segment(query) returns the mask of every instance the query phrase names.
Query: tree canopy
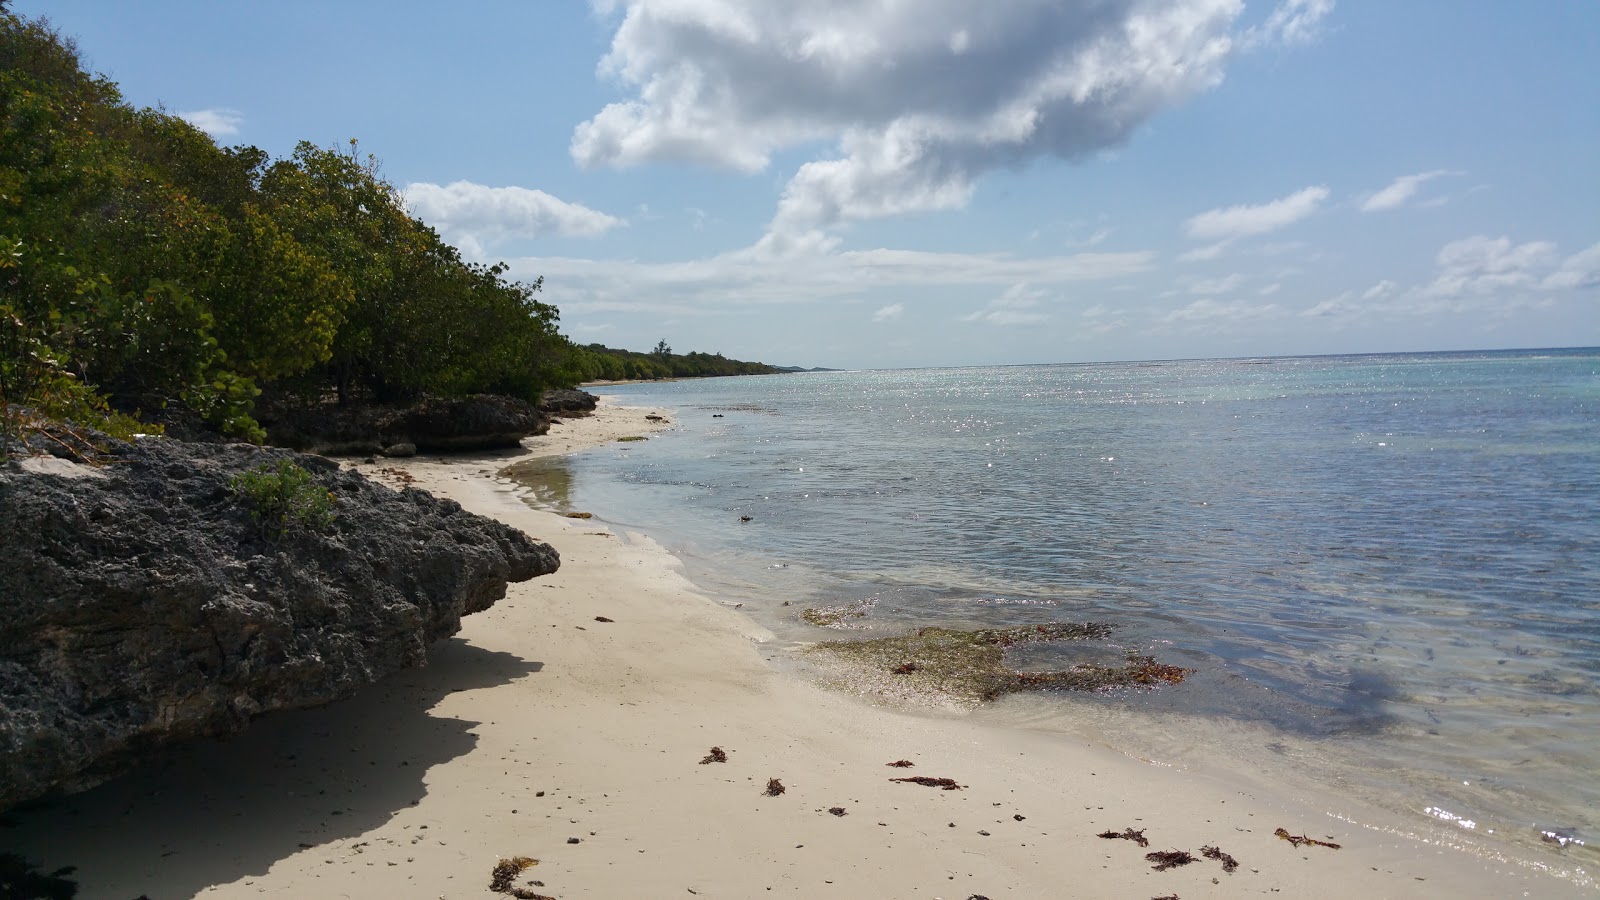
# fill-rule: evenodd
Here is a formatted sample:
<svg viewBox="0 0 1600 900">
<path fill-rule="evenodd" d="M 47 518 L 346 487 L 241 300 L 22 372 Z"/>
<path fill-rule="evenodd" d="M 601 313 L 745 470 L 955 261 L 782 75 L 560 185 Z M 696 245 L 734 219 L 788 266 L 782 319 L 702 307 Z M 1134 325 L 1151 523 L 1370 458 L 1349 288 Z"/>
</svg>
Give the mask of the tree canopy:
<svg viewBox="0 0 1600 900">
<path fill-rule="evenodd" d="M 704 354 L 672 355 L 663 340 L 654 356 L 572 345 L 559 331 L 557 308 L 538 299 L 543 283 L 512 280 L 503 266 L 471 262 L 408 212 L 398 191 L 354 142 L 334 148 L 302 143 L 284 160 L 251 146 L 223 147 L 179 116 L 127 104 L 114 82 L 84 70 L 76 46 L 43 20 L 17 16 L 0 0 L 0 406 L 23 405 L 115 423 L 114 409 L 145 412 L 181 402 L 231 434 L 259 438 L 252 407 L 263 388 L 289 396 L 401 402 L 425 394 L 500 393 L 535 401 L 543 389 L 591 379 L 733 374 L 770 369 Z"/>
</svg>

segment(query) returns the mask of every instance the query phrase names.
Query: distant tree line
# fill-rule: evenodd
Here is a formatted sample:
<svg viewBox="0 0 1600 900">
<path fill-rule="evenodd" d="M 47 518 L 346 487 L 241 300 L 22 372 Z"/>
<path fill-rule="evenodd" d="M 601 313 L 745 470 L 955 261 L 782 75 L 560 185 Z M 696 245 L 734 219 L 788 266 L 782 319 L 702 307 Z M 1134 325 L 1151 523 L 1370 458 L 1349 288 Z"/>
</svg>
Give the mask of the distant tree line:
<svg viewBox="0 0 1600 900">
<path fill-rule="evenodd" d="M 0 0 L 0 409 L 23 405 L 104 428 L 135 429 L 130 413 L 183 403 L 229 434 L 260 439 L 253 408 L 263 389 L 303 398 L 399 402 L 425 394 L 499 393 L 536 401 L 542 389 L 598 378 L 741 373 L 753 365 L 702 354 L 638 354 L 574 345 L 559 332 L 557 307 L 537 299 L 543 282 L 510 280 L 503 266 L 467 262 L 431 228 L 408 215 L 399 192 L 355 145 L 326 148 L 303 142 L 284 160 L 251 146 L 223 147 L 180 117 L 126 104 L 115 82 L 85 71 L 75 45 L 43 20 L 17 16 Z"/>
<path fill-rule="evenodd" d="M 663 340 L 653 351 L 646 353 L 610 348 L 597 343 L 575 348 L 571 365 L 580 372 L 584 381 L 612 380 L 646 380 L 673 378 L 773 374 L 781 370 L 769 365 L 726 358 L 720 353 L 711 354 L 696 352 L 675 355 Z"/>
</svg>

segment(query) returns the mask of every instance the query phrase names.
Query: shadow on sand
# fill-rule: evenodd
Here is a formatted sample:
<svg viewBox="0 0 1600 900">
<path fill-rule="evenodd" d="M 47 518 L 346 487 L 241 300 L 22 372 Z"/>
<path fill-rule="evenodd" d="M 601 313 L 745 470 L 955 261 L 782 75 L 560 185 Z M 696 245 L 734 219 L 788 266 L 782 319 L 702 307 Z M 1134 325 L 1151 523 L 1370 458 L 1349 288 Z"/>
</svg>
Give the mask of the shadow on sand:
<svg viewBox="0 0 1600 900">
<path fill-rule="evenodd" d="M 322 708 L 269 715 L 232 740 L 204 742 L 175 749 L 167 758 L 83 793 L 10 812 L 0 833 L 0 849 L 18 853 L 45 871 L 76 865 L 81 900 L 104 897 L 122 900 L 144 893 L 153 898 L 189 897 L 208 886 L 263 873 L 277 861 L 304 849 L 369 832 L 422 799 L 429 768 L 471 752 L 478 739 L 469 731 L 479 723 L 430 715 L 429 711 L 450 693 L 503 685 L 540 671 L 543 665 L 511 654 L 482 650 L 455 638 L 431 648 L 428 667 L 398 673 L 351 698 Z"/>
</svg>

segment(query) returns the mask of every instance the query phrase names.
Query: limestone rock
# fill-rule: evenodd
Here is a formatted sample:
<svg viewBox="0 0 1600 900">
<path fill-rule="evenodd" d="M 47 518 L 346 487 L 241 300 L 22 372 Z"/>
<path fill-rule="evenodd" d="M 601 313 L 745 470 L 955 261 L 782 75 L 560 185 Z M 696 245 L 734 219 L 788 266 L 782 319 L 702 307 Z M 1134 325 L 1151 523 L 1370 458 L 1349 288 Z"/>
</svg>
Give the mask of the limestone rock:
<svg viewBox="0 0 1600 900">
<path fill-rule="evenodd" d="M 326 459 L 240 444 L 195 444 L 151 437 L 130 445 L 108 440 L 110 460 L 91 477 L 25 468 L 17 460 L 0 466 L 0 789 L 0 809 L 52 791 L 86 788 L 182 739 L 230 734 L 265 712 L 330 703 L 400 668 L 424 665 L 426 645 L 457 632 L 461 616 L 485 609 L 504 596 L 507 584 L 557 570 L 557 553 L 520 532 L 414 488 L 394 492 Z M 323 533 L 296 528 L 273 541 L 228 484 L 231 475 L 285 457 L 295 458 L 336 501 L 332 525 Z"/>
<path fill-rule="evenodd" d="M 563 414 L 571 416 L 583 416 L 591 414 L 598 404 L 598 397 L 585 391 L 573 389 L 546 390 L 540 397 L 539 409 L 549 415 Z"/>
</svg>

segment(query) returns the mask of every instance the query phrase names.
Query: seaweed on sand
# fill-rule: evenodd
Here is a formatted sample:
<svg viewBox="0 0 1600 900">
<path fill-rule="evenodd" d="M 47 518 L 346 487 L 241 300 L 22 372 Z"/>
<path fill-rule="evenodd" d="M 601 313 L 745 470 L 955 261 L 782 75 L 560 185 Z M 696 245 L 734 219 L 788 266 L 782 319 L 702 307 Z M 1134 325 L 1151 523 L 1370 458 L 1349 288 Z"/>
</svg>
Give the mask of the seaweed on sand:
<svg viewBox="0 0 1600 900">
<path fill-rule="evenodd" d="M 950 778 L 940 778 L 925 776 L 911 776 L 913 777 L 891 778 L 890 781 L 897 782 L 913 783 L 929 787 L 937 787 L 943 790 L 959 790 L 963 787 Z"/>
<path fill-rule="evenodd" d="M 1335 850 L 1341 848 L 1340 844 L 1318 840 L 1304 835 L 1292 835 L 1285 829 L 1280 827 L 1275 830 L 1274 834 L 1281 839 L 1288 841 L 1293 846 L 1297 847 L 1303 844 L 1314 846 L 1320 846 Z"/>
<path fill-rule="evenodd" d="M 932 695 L 942 695 L 958 701 L 990 701 L 1009 693 L 1040 690 L 1068 690 L 1089 691 L 1122 686 L 1146 687 L 1180 683 L 1192 670 L 1162 663 L 1150 656 L 1131 656 L 1119 667 L 1084 662 L 1062 671 L 1017 672 L 1006 665 L 1006 650 L 1019 645 L 1105 638 L 1112 626 L 1101 623 L 1053 623 L 1012 628 L 967 630 L 928 627 L 908 635 L 860 641 L 828 641 L 814 645 L 810 652 L 827 655 L 846 664 L 854 687 L 872 689 L 892 694 L 905 689 L 901 685 Z M 899 675 L 888 683 L 885 673 Z"/>
<path fill-rule="evenodd" d="M 911 761 L 902 759 L 885 764 L 889 767 L 904 768 L 914 767 L 915 764 Z"/>
<path fill-rule="evenodd" d="M 518 887 L 513 884 L 514 879 L 526 869 L 538 864 L 538 860 L 529 857 L 520 856 L 509 859 L 501 859 L 493 869 L 489 889 L 497 893 L 507 894 L 520 900 L 554 900 L 546 895 L 538 894 L 525 888 Z"/>
<path fill-rule="evenodd" d="M 705 757 L 700 762 L 701 766 L 713 763 L 726 763 L 728 759 L 727 753 L 719 746 L 713 746 Z"/>
<path fill-rule="evenodd" d="M 1237 869 L 1239 864 L 1235 858 L 1215 846 L 1208 845 L 1201 848 L 1201 855 L 1207 858 L 1219 861 L 1225 873 L 1231 874 Z"/>
<path fill-rule="evenodd" d="M 783 794 L 787 789 L 778 778 L 770 778 L 765 789 L 765 795 L 774 797 Z"/>
<path fill-rule="evenodd" d="M 1198 858 L 1186 851 L 1180 850 L 1171 850 L 1167 851 L 1156 851 L 1146 854 L 1145 858 L 1154 864 L 1151 868 L 1156 871 L 1161 871 L 1197 862 Z"/>
<path fill-rule="evenodd" d="M 1133 841 L 1141 847 L 1148 847 L 1149 841 L 1144 836 L 1145 829 L 1134 830 L 1130 827 L 1121 832 L 1109 831 L 1099 833 L 1098 837 L 1105 839 L 1124 839 Z"/>
</svg>

